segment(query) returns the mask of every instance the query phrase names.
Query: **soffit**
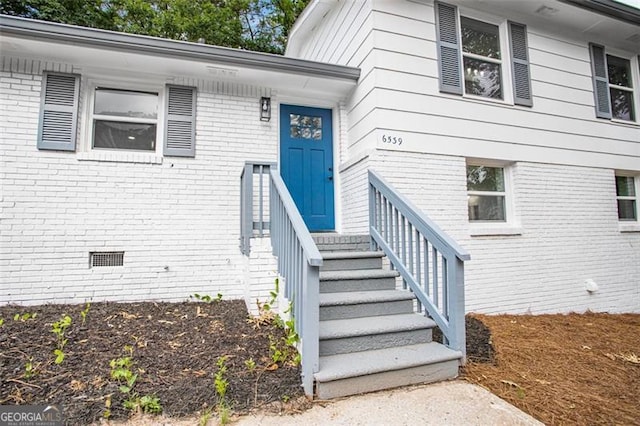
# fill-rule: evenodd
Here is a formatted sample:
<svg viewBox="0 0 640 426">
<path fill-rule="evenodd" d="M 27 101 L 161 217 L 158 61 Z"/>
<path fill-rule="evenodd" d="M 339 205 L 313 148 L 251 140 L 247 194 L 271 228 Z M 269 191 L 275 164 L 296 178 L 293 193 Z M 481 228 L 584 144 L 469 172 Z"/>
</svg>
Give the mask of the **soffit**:
<svg viewBox="0 0 640 426">
<path fill-rule="evenodd" d="M 464 7 L 474 8 L 498 16 L 521 21 L 531 26 L 547 30 L 552 34 L 556 33 L 586 41 L 591 41 L 634 53 L 640 53 L 640 26 L 629 22 L 614 18 L 563 2 L 555 0 L 538 0 L 516 1 L 492 0 L 478 0 L 474 2 L 450 0 L 448 1 Z"/>
</svg>

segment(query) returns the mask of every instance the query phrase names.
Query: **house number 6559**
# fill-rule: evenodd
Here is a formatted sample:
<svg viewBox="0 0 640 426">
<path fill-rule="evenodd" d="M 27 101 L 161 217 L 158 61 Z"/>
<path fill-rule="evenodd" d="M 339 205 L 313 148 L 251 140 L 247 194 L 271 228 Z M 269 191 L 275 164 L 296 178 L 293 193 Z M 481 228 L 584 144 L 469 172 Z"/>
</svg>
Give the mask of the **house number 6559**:
<svg viewBox="0 0 640 426">
<path fill-rule="evenodd" d="M 396 145 L 400 145 L 404 142 L 403 141 L 402 137 L 398 137 L 396 136 L 383 134 L 382 137 L 382 142 Z"/>
</svg>

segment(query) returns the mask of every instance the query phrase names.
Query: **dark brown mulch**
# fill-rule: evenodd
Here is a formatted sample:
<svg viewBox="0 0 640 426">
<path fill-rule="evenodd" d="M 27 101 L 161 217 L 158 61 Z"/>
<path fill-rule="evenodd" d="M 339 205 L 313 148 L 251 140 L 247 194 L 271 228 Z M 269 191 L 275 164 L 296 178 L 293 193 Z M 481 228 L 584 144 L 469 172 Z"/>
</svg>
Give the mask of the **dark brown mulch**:
<svg viewBox="0 0 640 426">
<path fill-rule="evenodd" d="M 270 341 L 280 341 L 284 335 L 282 330 L 273 324 L 258 325 L 250 321 L 244 302 L 235 300 L 206 303 L 197 302 L 174 303 L 92 303 L 83 325 L 81 314 L 86 305 L 1 306 L 0 316 L 5 322 L 0 328 L 0 404 L 62 404 L 69 424 L 86 425 L 103 418 L 110 398 L 110 419 L 126 419 L 131 413 L 123 407 L 123 401 L 131 396 L 118 390 L 120 383 L 111 377 L 110 360 L 130 356 L 134 364 L 131 369 L 139 375 L 132 392 L 139 394 L 159 396 L 164 415 L 173 416 L 196 415 L 209 408 L 215 408 L 218 401 L 213 378 L 218 369 L 216 362 L 220 357 L 227 356 L 225 376 L 229 383 L 226 399 L 233 411 L 239 413 L 283 399 L 296 398 L 302 395 L 299 367 L 287 362 L 274 365 L 270 353 Z M 54 363 L 57 338 L 51 331 L 53 324 L 64 314 L 70 315 L 72 322 L 65 335 L 68 340 L 63 349 L 65 357 L 60 365 Z M 26 370 L 29 362 L 34 367 L 31 376 Z M 36 314 L 35 318 L 25 319 L 24 314 Z M 22 315 L 14 321 L 16 314 Z"/>
<path fill-rule="evenodd" d="M 494 351 L 491 342 L 491 333 L 488 327 L 480 320 L 472 316 L 467 315 L 465 319 L 466 335 L 466 345 L 467 359 L 469 362 L 494 363 Z M 438 327 L 433 329 L 433 341 L 442 342 L 442 333 Z"/>
</svg>

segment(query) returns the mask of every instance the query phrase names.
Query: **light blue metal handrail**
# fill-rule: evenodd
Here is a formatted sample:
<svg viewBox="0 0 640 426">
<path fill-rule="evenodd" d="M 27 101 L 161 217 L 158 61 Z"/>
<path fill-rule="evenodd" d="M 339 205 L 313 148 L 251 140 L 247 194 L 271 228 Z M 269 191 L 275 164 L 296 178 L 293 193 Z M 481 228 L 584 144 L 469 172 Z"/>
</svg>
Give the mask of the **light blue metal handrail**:
<svg viewBox="0 0 640 426">
<path fill-rule="evenodd" d="M 265 204 L 266 190 L 267 189 L 265 175 L 268 177 L 269 172 L 271 168 L 275 168 L 275 163 L 261 163 L 246 161 L 241 174 L 241 201 L 240 246 L 241 252 L 248 257 L 250 253 L 250 240 L 256 233 L 258 237 L 263 237 L 269 230 L 270 222 L 266 220 Z M 257 175 L 257 183 L 258 195 L 257 200 L 254 200 L 254 175 Z M 257 212 L 254 212 L 254 205 L 257 201 Z M 257 214 L 257 218 L 253 217 Z"/>
<path fill-rule="evenodd" d="M 303 388 L 306 394 L 312 396 L 313 390 L 314 374 L 319 370 L 319 268 L 323 263 L 323 259 L 304 222 L 291 196 L 277 170 L 270 170 L 270 201 L 271 241 L 274 254 L 277 258 L 279 275 L 285 279 L 285 295 L 293 304 L 292 313 L 296 331 L 300 338 Z"/>
<path fill-rule="evenodd" d="M 424 306 L 428 314 L 437 324 L 444 336 L 444 343 L 452 349 L 462 352 L 464 361 L 466 356 L 465 341 L 464 266 L 464 261 L 470 260 L 470 255 L 406 198 L 399 193 L 376 172 L 369 170 L 369 220 L 372 249 L 382 249 L 389 259 L 393 267 L 401 274 L 405 288 L 408 286 L 417 298 L 419 312 Z"/>
</svg>

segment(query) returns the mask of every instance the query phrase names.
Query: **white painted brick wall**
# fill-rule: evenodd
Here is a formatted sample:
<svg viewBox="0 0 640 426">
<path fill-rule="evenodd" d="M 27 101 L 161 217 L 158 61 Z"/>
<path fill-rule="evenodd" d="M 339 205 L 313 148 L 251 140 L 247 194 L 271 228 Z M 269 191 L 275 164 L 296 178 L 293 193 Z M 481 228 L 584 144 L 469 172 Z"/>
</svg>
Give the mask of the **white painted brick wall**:
<svg viewBox="0 0 640 426">
<path fill-rule="evenodd" d="M 367 171 L 370 165 L 369 157 L 366 157 L 361 160 L 343 167 L 341 171 L 341 179 L 342 189 L 341 193 L 343 214 L 342 215 L 342 231 L 346 234 L 368 234 L 368 179 Z"/>
<path fill-rule="evenodd" d="M 614 171 L 605 169 L 526 163 L 516 163 L 512 169 L 512 181 L 515 210 L 523 234 L 508 236 L 472 236 L 467 214 L 465 158 L 387 151 L 378 151 L 369 161 L 369 165 L 397 188 L 470 252 L 472 259 L 465 266 L 467 311 L 491 313 L 542 313 L 578 311 L 640 312 L 640 233 L 620 233 L 618 225 L 615 192 Z M 345 212 L 345 222 L 354 224 L 349 230 L 360 232 L 366 229 L 366 216 L 361 204 L 366 200 L 349 192 L 352 187 L 345 185 L 342 197 L 353 202 Z M 584 288 L 585 279 L 593 279 L 601 288 L 590 295 Z M 357 174 L 354 166 L 347 173 Z M 363 185 L 353 185 L 354 191 Z"/>
<path fill-rule="evenodd" d="M 72 65 L 20 60 L 3 57 L 0 78 L 0 181 L 2 185 L 0 235 L 1 303 L 82 302 L 86 300 L 182 300 L 195 293 L 216 295 L 219 291 L 226 298 L 244 297 L 245 261 L 239 250 L 239 177 L 245 160 L 275 161 L 277 153 L 277 110 L 269 123 L 258 119 L 258 100 L 266 89 L 202 81 L 184 83 L 198 85 L 196 158 L 164 158 L 161 164 L 148 164 L 78 160 L 83 154 L 36 150 L 36 145 L 42 69 L 73 71 Z M 89 251 L 125 251 L 125 267 L 89 269 Z"/>
<path fill-rule="evenodd" d="M 276 291 L 276 278 L 282 282 L 277 273 L 277 263 L 276 258 L 272 255 L 272 251 L 270 238 L 255 238 L 251 240 L 251 251 L 249 259 L 247 259 L 248 268 L 247 269 L 248 276 L 246 280 L 245 291 L 245 301 L 250 312 L 255 315 L 259 313 L 258 306 L 258 301 L 262 304 L 272 299 L 271 292 Z M 278 309 L 277 298 L 273 307 L 274 311 Z"/>
</svg>

